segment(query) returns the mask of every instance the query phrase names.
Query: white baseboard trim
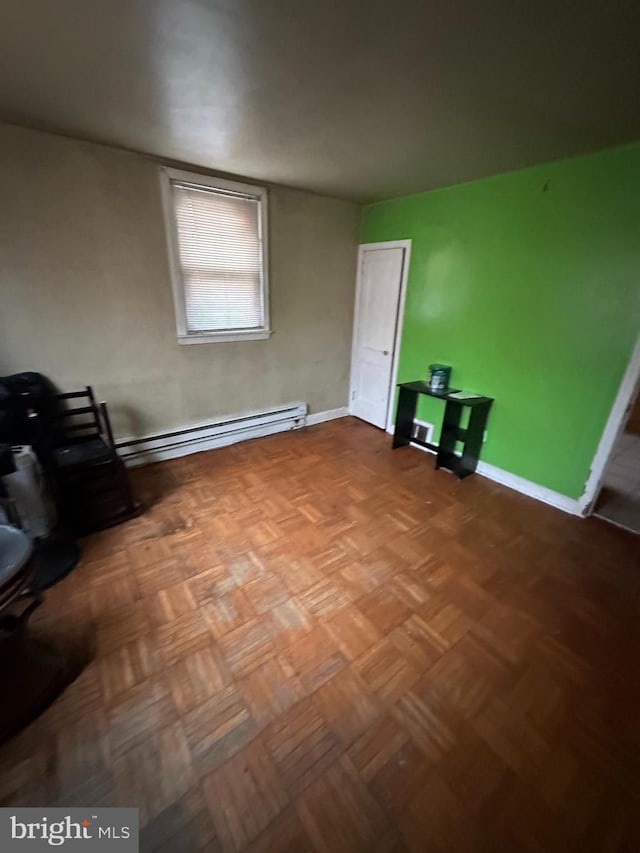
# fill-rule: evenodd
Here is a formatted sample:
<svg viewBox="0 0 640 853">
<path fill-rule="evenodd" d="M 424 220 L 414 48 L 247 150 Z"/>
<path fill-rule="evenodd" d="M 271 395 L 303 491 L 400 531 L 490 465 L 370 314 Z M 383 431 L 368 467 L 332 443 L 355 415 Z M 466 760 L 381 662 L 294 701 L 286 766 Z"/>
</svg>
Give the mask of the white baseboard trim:
<svg viewBox="0 0 640 853">
<path fill-rule="evenodd" d="M 568 497 L 543 486 L 516 475 L 485 462 L 479 461 L 477 466 L 476 473 L 527 496 L 533 498 L 570 514 L 583 517 L 583 513 L 579 501 Z M 410 446 L 427 453 L 435 455 L 435 451 L 410 442 Z"/>
<path fill-rule="evenodd" d="M 237 415 L 227 416 L 216 421 L 192 425 L 166 433 L 119 440 L 116 444 L 119 454 L 127 466 L 133 467 L 176 458 L 195 453 L 225 446 L 246 440 L 304 427 L 306 422 L 307 403 L 296 402 L 283 406 Z"/>
<path fill-rule="evenodd" d="M 318 424 L 349 415 L 346 407 L 314 413 L 307 416 L 307 403 L 295 402 L 284 406 L 237 415 L 233 415 L 211 422 L 190 425 L 170 432 L 123 439 L 116 442 L 119 454 L 128 467 L 133 467 L 176 458 L 199 452 L 218 448 L 242 441 Z"/>
<path fill-rule="evenodd" d="M 347 407 L 342 407 L 340 408 L 309 414 L 306 416 L 306 425 L 310 426 L 314 425 L 335 419 L 345 417 L 349 415 L 349 411 Z"/>
<path fill-rule="evenodd" d="M 563 511 L 570 514 L 580 516 L 582 515 L 578 501 L 555 491 L 487 463 L 480 461 L 477 467 L 477 473 L 491 480 Z"/>
<path fill-rule="evenodd" d="M 193 425 L 167 433 L 120 440 L 116 443 L 120 455 L 127 466 L 133 467 L 180 457 L 194 453 L 230 445 L 238 442 L 313 425 L 348 416 L 349 412 L 347 406 L 306 415 L 306 403 L 296 402 L 285 406 L 227 417 L 214 422 Z M 573 499 L 487 463 L 480 461 L 477 468 L 478 474 L 507 487 L 573 515 L 582 515 L 579 501 Z M 434 452 L 413 443 L 412 446 L 424 452 Z"/>
</svg>

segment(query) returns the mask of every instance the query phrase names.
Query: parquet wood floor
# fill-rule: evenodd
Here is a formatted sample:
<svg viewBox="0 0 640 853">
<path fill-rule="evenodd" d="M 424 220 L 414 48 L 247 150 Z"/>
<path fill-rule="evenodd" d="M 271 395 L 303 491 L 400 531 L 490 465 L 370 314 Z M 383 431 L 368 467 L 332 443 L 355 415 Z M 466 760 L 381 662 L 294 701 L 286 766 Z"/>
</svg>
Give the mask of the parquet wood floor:
<svg viewBox="0 0 640 853">
<path fill-rule="evenodd" d="M 136 492 L 149 509 L 136 520 L 88 538 L 79 568 L 49 594 L 32 627 L 49 638 L 90 638 L 96 654 L 81 676 L 35 723 L 0 750 L 0 800 L 3 805 L 134 805 L 140 808 L 143 851 L 247 851 L 337 853 L 356 851 L 637 851 L 640 741 L 638 655 L 640 540 L 600 521 L 575 519 L 476 476 L 462 482 L 434 469 L 432 459 L 411 447 L 391 452 L 389 436 L 356 420 L 346 419 L 134 471 Z"/>
</svg>

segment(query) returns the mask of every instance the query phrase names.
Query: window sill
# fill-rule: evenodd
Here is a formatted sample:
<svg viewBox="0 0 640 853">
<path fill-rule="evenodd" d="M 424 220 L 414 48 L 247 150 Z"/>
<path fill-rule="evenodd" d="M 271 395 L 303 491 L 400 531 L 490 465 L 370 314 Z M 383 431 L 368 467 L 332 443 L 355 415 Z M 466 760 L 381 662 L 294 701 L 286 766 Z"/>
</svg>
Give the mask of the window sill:
<svg viewBox="0 0 640 853">
<path fill-rule="evenodd" d="M 258 340 L 267 340 L 272 334 L 271 330 L 260 329 L 258 330 L 221 332 L 217 333 L 194 333 L 186 335 L 178 335 L 178 343 L 182 345 L 200 344 L 207 343 L 219 343 Z"/>
</svg>

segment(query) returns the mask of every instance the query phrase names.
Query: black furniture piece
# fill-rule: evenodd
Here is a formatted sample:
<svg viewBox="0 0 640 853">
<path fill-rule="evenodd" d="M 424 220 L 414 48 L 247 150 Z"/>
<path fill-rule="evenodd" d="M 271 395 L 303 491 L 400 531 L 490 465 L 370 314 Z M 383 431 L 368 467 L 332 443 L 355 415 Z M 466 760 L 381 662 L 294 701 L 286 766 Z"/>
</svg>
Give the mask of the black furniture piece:
<svg viewBox="0 0 640 853">
<path fill-rule="evenodd" d="M 56 389 L 48 378 L 40 373 L 29 371 L 0 377 L 0 442 L 12 445 L 30 444 L 39 456 L 39 448 L 35 446 L 30 421 L 30 413 L 45 414 L 55 409 L 56 405 L 55 397 Z"/>
<path fill-rule="evenodd" d="M 76 533 L 86 533 L 122 522 L 137 514 L 137 508 L 133 498 L 126 469 L 117 452 L 105 402 L 97 403 L 91 387 L 87 386 L 84 390 L 55 395 L 56 405 L 54 410 L 38 418 L 38 428 L 44 437 L 40 444 L 44 448 L 45 466 L 54 482 L 59 510 L 64 524 Z"/>
<path fill-rule="evenodd" d="M 487 397 L 475 397 L 463 400 L 451 399 L 450 394 L 457 393 L 457 389 L 449 389 L 445 392 L 432 392 L 426 382 L 419 381 L 399 384 L 399 392 L 395 430 L 392 447 L 395 448 L 414 443 L 436 452 L 436 468 L 444 468 L 452 472 L 461 479 L 475 472 L 477 466 L 489 413 L 494 399 Z M 428 443 L 413 436 L 413 428 L 418 399 L 421 394 L 445 401 L 445 408 L 439 444 Z M 463 451 L 461 457 L 455 454 L 456 442 L 463 442 Z M 466 428 L 461 426 L 464 413 L 469 410 L 469 419 Z"/>
<path fill-rule="evenodd" d="M 116 450 L 106 405 L 96 401 L 90 385 L 81 391 L 58 393 L 50 381 L 40 373 L 27 372 L 0 378 L 0 443 L 32 445 L 43 468 L 48 484 L 52 486 L 62 529 L 79 535 L 119 523 L 137 514 L 138 510 L 133 498 L 126 469 Z M 63 543 L 59 540 L 47 542 L 48 550 L 40 549 L 37 556 L 41 563 L 57 564 L 43 584 L 47 586 L 64 575 L 77 559 L 77 553 L 60 547 Z"/>
</svg>

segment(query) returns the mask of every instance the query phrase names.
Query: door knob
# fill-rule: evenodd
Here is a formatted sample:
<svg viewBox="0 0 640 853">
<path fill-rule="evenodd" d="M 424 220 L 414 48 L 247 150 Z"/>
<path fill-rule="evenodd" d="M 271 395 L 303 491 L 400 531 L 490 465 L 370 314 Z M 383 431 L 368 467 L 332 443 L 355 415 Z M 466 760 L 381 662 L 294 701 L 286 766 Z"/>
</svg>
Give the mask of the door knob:
<svg viewBox="0 0 640 853">
<path fill-rule="evenodd" d="M 383 355 L 387 356 L 389 355 L 389 351 L 387 350 L 383 350 Z"/>
</svg>

